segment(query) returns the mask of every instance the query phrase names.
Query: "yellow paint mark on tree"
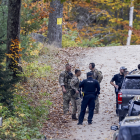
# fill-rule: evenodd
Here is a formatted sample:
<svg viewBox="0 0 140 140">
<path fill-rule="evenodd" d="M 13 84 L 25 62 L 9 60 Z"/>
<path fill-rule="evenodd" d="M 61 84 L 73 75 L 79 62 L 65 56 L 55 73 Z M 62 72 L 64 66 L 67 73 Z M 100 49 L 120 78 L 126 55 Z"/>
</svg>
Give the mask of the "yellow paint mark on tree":
<svg viewBox="0 0 140 140">
<path fill-rule="evenodd" d="M 57 18 L 57 25 L 62 25 L 62 18 Z"/>
</svg>

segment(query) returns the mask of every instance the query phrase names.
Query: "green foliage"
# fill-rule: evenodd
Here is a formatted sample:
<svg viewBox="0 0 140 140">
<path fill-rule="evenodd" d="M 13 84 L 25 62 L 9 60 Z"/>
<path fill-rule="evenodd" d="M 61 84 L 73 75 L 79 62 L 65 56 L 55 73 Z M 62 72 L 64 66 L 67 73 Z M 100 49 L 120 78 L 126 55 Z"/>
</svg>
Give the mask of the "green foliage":
<svg viewBox="0 0 140 140">
<path fill-rule="evenodd" d="M 47 26 L 49 22 L 49 18 L 45 18 L 43 19 L 45 22 Z"/>
<path fill-rule="evenodd" d="M 14 101 L 13 105 L 15 106 L 14 113 L 15 111 L 14 116 L 11 116 L 10 112 L 8 112 L 6 107 L 2 106 L 2 104 L 0 104 L 0 107 L 2 107 L 0 111 L 3 112 L 2 115 L 3 119 L 4 118 L 3 122 L 3 126 L 4 127 L 0 128 L 0 138 L 5 139 L 23 140 L 24 139 L 39 139 L 43 138 L 43 137 L 42 133 L 41 135 L 39 129 L 41 128 L 44 121 L 47 120 L 48 110 L 49 106 L 52 104 L 49 100 L 45 101 L 41 101 L 37 106 L 35 105 L 31 105 L 34 99 L 32 98 L 28 98 L 27 96 L 19 94 L 18 94 L 14 96 Z M 43 95 L 45 96 L 47 94 L 42 94 L 43 97 Z"/>
<path fill-rule="evenodd" d="M 0 7 L 0 46 L 1 48 L 5 48 L 7 46 L 5 46 L 7 34 L 7 24 L 8 10 L 7 6 L 6 6 L 3 4 L 1 4 Z"/>
<path fill-rule="evenodd" d="M 65 33 L 62 37 L 62 46 L 63 48 L 68 47 L 79 47 L 77 46 L 84 47 L 100 47 L 104 46 L 100 41 L 100 39 L 98 38 L 86 39 L 82 40 L 82 42 L 81 43 L 77 42 L 76 41 L 76 40 L 78 36 L 78 31 L 73 31 L 69 30 L 66 35 Z"/>
<path fill-rule="evenodd" d="M 122 44 L 118 43 L 112 43 L 110 44 L 106 45 L 108 46 L 120 46 Z"/>
<path fill-rule="evenodd" d="M 51 0 L 44 0 L 44 3 L 49 1 L 53 1 Z M 60 0 L 61 2 L 62 3 L 66 1 L 67 0 Z"/>
<path fill-rule="evenodd" d="M 79 46 L 84 47 L 100 47 L 105 46 L 101 43 L 98 42 L 100 42 L 99 38 L 92 38 L 91 40 L 87 39 L 83 40 L 82 43 L 79 43 Z"/>
<path fill-rule="evenodd" d="M 39 44 L 33 41 L 33 40 L 30 36 L 26 35 L 28 36 L 24 35 L 21 34 L 20 36 L 21 38 L 21 47 L 24 48 L 21 53 L 22 53 L 22 56 L 23 60 L 27 61 L 25 62 L 30 62 L 34 60 L 34 59 L 38 57 L 37 55 L 30 55 L 32 51 L 37 50 L 38 50 L 38 46 Z"/>
<path fill-rule="evenodd" d="M 1 49 L 0 50 L 0 103 L 5 103 L 3 104 L 9 107 L 9 109 L 12 109 L 12 102 L 14 89 L 14 85 L 17 81 L 18 82 L 19 79 L 13 79 L 12 76 L 12 72 L 9 71 L 11 70 L 7 70 L 5 65 L 2 64 L 4 60 L 5 56 L 5 51 Z"/>
<path fill-rule="evenodd" d="M 3 103 L 7 108 L 7 112 L 6 109 L 4 113 L 8 112 L 10 108 L 10 111 L 13 107 L 12 104 L 14 88 L 14 83 L 15 85 L 17 81 L 18 83 L 18 79 L 13 79 L 11 75 L 12 75 L 12 71 L 11 73 L 10 71 L 6 69 L 6 65 L 5 61 L 6 57 L 5 55 L 6 51 L 6 45 L 7 29 L 7 25 L 8 9 L 6 5 L 2 4 L 0 6 L 0 22 L 1 20 L 0 25 L 0 103 Z"/>
<path fill-rule="evenodd" d="M 29 77 L 31 78 L 32 77 L 36 78 L 41 77 L 39 78 L 44 77 L 48 76 L 46 74 L 46 73 L 51 71 L 51 67 L 46 65 L 47 64 L 40 63 L 37 61 L 33 61 L 35 62 L 31 62 L 30 64 L 26 64 L 25 62 L 25 65 L 23 64 L 24 73 L 23 73 L 18 76 L 21 76 L 24 77 L 22 76 Z"/>
<path fill-rule="evenodd" d="M 77 31 L 70 31 L 72 30 L 68 31 L 68 33 L 63 35 L 62 38 L 62 46 L 63 48 L 68 47 L 74 47 L 78 46 L 76 42 L 75 41 L 76 37 L 77 39 L 78 33 Z"/>
<path fill-rule="evenodd" d="M 22 1 L 21 12 L 21 34 L 26 35 L 29 33 L 30 33 L 41 28 L 41 24 L 43 23 L 43 19 L 39 19 L 39 18 L 40 11 L 37 11 L 37 5 L 33 6 L 33 8 L 30 8 L 32 3 L 32 0 L 24 0 Z"/>
<path fill-rule="evenodd" d="M 6 71 L 4 66 L 0 64 L 1 67 L 0 72 L 0 86 L 1 84 L 0 91 L 0 97 L 2 97 L 3 92 L 6 97 L 6 101 L 8 100 L 7 96 L 10 94 L 13 96 L 9 98 L 12 99 L 12 111 L 13 112 L 9 111 L 9 106 L 5 106 L 4 102 L 0 104 L 0 114 L 3 118 L 3 126 L 0 130 L 0 138 L 3 139 L 12 139 L 16 140 L 33 139 L 42 139 L 43 135 L 40 133 L 40 129 L 41 129 L 44 122 L 46 121 L 49 109 L 49 106 L 53 105 L 52 104 L 52 102 L 48 99 L 49 100 L 44 100 L 45 96 L 49 96 L 48 95 L 47 93 L 39 93 L 39 100 L 36 101 L 34 97 L 34 93 L 25 93 L 20 83 L 16 84 L 16 86 L 11 87 L 8 85 L 7 81 L 10 82 L 11 77 L 6 77 L 8 75 L 8 71 Z M 31 78 L 34 77 L 34 78 L 45 77 L 47 72 L 50 72 L 51 68 L 51 67 L 37 61 L 35 61 L 28 63 L 25 61 L 23 61 L 23 68 L 24 74 L 20 74 L 20 76 L 26 76 Z M 5 51 L 0 51 L 0 62 L 3 62 L 3 57 L 5 57 L 4 52 Z M 35 51 L 34 50 L 34 49 L 29 53 L 29 56 L 26 56 L 28 61 L 30 57 L 30 53 Z M 12 91 L 16 92 L 16 94 L 14 94 L 14 96 Z M 9 88 L 9 86 L 10 87 L 10 91 Z M 17 87 L 17 89 L 14 88 Z M 29 96 L 27 95 L 30 94 Z"/>
<path fill-rule="evenodd" d="M 90 3 L 90 0 L 86 0 L 87 3 Z"/>
<path fill-rule="evenodd" d="M 134 19 L 133 26 L 136 30 L 139 30 L 140 28 L 140 20 Z M 140 15 L 138 15 L 139 16 L 140 18 Z"/>
<path fill-rule="evenodd" d="M 10 118 L 12 114 L 8 107 L 9 106 L 4 106 L 4 103 L 0 103 L 0 117 L 6 118 L 7 117 L 8 118 L 9 116 Z"/>
</svg>

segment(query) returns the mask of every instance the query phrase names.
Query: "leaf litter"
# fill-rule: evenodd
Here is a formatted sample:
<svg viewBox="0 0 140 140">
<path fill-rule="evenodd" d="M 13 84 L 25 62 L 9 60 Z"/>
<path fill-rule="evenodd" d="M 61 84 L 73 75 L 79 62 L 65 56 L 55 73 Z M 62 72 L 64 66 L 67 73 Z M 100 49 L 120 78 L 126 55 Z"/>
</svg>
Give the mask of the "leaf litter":
<svg viewBox="0 0 140 140">
<path fill-rule="evenodd" d="M 56 138 L 68 138 L 71 136 L 70 127 L 72 127 L 68 124 L 71 122 L 71 115 L 64 115 L 63 114 L 63 101 L 61 88 L 59 85 L 58 79 L 60 72 L 65 70 L 65 64 L 68 63 L 72 64 L 72 72 L 73 70 L 73 73 L 75 68 L 79 68 L 78 64 L 75 63 L 77 58 L 81 56 L 84 56 L 84 48 L 79 48 L 81 47 L 75 48 L 74 47 L 68 48 L 63 48 L 65 49 L 60 48 L 56 48 L 52 45 L 53 46 L 49 46 L 45 44 L 41 51 L 40 50 L 38 62 L 43 64 L 50 65 L 52 69 L 48 74 L 47 72 L 45 77 L 40 77 L 36 78 L 32 77 L 29 78 L 28 81 L 23 84 L 24 89 L 24 93 L 28 93 L 25 95 L 35 100 L 29 104 L 33 105 L 31 106 L 36 106 L 38 105 L 40 100 L 43 101 L 48 100 L 52 102 L 52 105 L 47 108 L 46 106 L 46 112 L 49 107 L 49 110 L 47 118 L 48 118 L 46 122 L 44 122 L 43 127 L 40 132 L 45 135 L 47 139 Z M 70 103 L 70 114 L 71 114 L 72 109 L 72 105 Z M 44 95 L 43 95 L 39 93 L 44 93 Z"/>
</svg>

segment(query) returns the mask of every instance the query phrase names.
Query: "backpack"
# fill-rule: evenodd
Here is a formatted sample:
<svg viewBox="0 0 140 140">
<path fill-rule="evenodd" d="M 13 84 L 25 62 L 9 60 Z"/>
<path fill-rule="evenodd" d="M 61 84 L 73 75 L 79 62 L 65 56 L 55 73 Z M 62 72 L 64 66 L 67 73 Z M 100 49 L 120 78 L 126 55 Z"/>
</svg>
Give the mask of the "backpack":
<svg viewBox="0 0 140 140">
<path fill-rule="evenodd" d="M 103 78 L 102 72 L 100 71 L 98 71 L 98 75 L 96 79 L 96 81 L 97 79 L 100 84 Z"/>
</svg>

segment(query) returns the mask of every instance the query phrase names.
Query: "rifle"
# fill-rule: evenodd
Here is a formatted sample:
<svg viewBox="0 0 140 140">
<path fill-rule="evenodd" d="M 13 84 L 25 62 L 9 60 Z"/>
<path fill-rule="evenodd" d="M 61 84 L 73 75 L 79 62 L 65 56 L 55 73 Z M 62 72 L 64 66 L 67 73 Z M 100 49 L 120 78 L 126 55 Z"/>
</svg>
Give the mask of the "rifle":
<svg viewBox="0 0 140 140">
<path fill-rule="evenodd" d="M 135 69 L 130 72 L 128 73 L 131 74 L 135 71 L 137 71 L 137 69 Z"/>
</svg>

